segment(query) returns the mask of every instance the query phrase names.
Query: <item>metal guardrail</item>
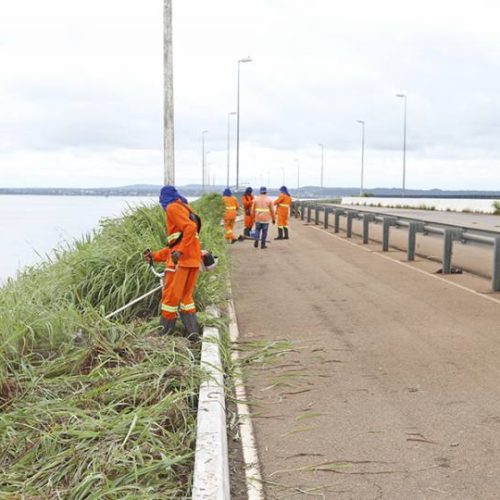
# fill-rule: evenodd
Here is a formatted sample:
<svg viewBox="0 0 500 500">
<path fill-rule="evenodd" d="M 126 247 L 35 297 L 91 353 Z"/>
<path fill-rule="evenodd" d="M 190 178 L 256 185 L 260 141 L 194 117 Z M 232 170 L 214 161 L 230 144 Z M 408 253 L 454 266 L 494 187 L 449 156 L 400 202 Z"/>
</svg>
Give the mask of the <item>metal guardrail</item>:
<svg viewBox="0 0 500 500">
<path fill-rule="evenodd" d="M 294 201 L 292 205 L 292 215 L 308 222 L 312 222 L 314 213 L 314 223 L 319 226 L 320 220 L 319 214 L 323 212 L 323 225 L 325 229 L 333 227 L 336 234 L 340 232 L 340 217 L 346 217 L 346 234 L 348 238 L 352 237 L 352 228 L 353 220 L 362 220 L 362 238 L 363 244 L 368 244 L 370 223 L 382 223 L 382 251 L 389 251 L 390 233 L 390 227 L 408 228 L 407 260 L 412 262 L 415 258 L 416 240 L 417 233 L 443 236 L 442 270 L 443 274 L 450 274 L 452 270 L 452 255 L 454 242 L 459 242 L 463 244 L 470 242 L 493 247 L 492 266 L 492 289 L 500 292 L 500 234 L 493 231 L 472 229 L 467 227 L 421 220 L 408 217 L 391 215 L 352 208 L 348 208 L 308 201 Z M 334 217 L 333 226 L 330 223 L 330 214 Z"/>
</svg>

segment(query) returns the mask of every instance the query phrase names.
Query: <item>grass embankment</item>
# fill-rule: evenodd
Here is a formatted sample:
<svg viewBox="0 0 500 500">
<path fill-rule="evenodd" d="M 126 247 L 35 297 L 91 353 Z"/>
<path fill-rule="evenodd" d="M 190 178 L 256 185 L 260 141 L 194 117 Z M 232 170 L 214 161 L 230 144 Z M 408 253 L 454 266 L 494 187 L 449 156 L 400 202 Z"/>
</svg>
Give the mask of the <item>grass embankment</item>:
<svg viewBox="0 0 500 500">
<path fill-rule="evenodd" d="M 158 329 L 159 293 L 137 304 L 111 321 L 103 319 L 105 315 L 156 286 L 159 282 L 147 269 L 141 254 L 145 247 L 157 249 L 166 245 L 164 212 L 157 206 L 139 208 L 128 212 L 123 218 L 104 221 L 99 231 L 57 252 L 51 261 L 27 270 L 0 290 L 0 498 L 107 498 L 181 498 L 189 495 L 194 451 L 197 393 L 201 375 L 196 358 L 196 350 L 182 337 L 155 337 L 150 334 Z M 223 208 L 220 196 L 208 195 L 194 204 L 204 223 L 201 234 L 202 245 L 220 257 L 217 272 L 201 274 L 195 297 L 198 306 L 220 302 L 225 293 L 225 251 L 220 221 Z"/>
</svg>

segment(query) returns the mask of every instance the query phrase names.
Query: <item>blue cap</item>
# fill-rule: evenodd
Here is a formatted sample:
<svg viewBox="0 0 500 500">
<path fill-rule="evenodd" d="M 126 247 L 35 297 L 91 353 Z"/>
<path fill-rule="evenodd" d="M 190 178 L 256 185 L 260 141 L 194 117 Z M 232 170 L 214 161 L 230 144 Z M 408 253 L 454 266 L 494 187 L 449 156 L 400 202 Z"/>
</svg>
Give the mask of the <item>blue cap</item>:
<svg viewBox="0 0 500 500">
<path fill-rule="evenodd" d="M 267 192 L 267 188 L 265 186 L 261 186 L 260 189 L 260 193 L 262 194 L 266 194 Z"/>
</svg>

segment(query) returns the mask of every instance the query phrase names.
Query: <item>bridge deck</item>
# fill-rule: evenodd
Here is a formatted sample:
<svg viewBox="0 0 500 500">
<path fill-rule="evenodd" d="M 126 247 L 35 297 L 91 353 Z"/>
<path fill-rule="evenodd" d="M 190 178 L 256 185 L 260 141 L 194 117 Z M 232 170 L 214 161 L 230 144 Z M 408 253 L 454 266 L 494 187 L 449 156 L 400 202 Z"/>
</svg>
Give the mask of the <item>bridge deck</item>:
<svg viewBox="0 0 500 500">
<path fill-rule="evenodd" d="M 242 341 L 290 340 L 290 349 L 273 364 L 247 370 L 250 398 L 254 403 L 254 425 L 268 498 L 300 498 L 313 493 L 326 498 L 354 499 L 395 498 L 494 498 L 500 490 L 500 326 L 500 296 L 488 292 L 489 282 L 466 274 L 441 277 L 431 274 L 439 265 L 423 260 L 407 265 L 398 251 L 381 254 L 379 245 L 362 247 L 324 230 L 291 220 L 291 240 L 272 242 L 267 250 L 254 249 L 249 241 L 232 246 L 232 285 Z"/>
</svg>

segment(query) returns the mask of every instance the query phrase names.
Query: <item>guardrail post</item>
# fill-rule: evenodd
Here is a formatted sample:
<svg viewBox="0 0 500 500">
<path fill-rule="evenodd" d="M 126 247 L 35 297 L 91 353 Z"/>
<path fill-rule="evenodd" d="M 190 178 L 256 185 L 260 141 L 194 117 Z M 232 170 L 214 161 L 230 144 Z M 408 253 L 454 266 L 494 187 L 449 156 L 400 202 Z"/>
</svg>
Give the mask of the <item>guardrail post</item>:
<svg viewBox="0 0 500 500">
<path fill-rule="evenodd" d="M 302 202 L 297 202 L 296 204 L 295 217 L 298 218 L 299 218 L 302 210 Z"/>
<path fill-rule="evenodd" d="M 454 229 L 445 228 L 444 231 L 443 254 L 443 265 L 442 270 L 443 274 L 451 274 L 452 262 L 453 240 L 461 240 L 461 232 Z"/>
<path fill-rule="evenodd" d="M 365 213 L 362 217 L 363 223 L 363 244 L 367 244 L 369 241 L 369 223 L 374 220 L 374 215 Z"/>
<path fill-rule="evenodd" d="M 340 227 L 340 216 L 344 214 L 344 211 L 339 209 L 337 209 L 334 211 L 335 217 L 335 222 L 334 231 L 335 233 L 339 233 Z"/>
<path fill-rule="evenodd" d="M 415 261 L 416 237 L 417 232 L 424 232 L 424 224 L 417 222 L 410 222 L 408 228 L 408 237 L 407 260 L 410 261 Z"/>
<path fill-rule="evenodd" d="M 348 211 L 346 214 L 347 218 L 346 235 L 347 239 L 352 237 L 352 220 L 358 216 L 357 212 L 352 211 Z"/>
<path fill-rule="evenodd" d="M 310 204 L 308 204 L 307 209 L 307 222 L 310 223 L 311 221 L 311 208 L 312 208 Z"/>
<path fill-rule="evenodd" d="M 305 215 L 305 202 L 301 202 L 300 209 L 300 218 L 303 222 Z"/>
<path fill-rule="evenodd" d="M 318 225 L 319 223 L 319 218 L 320 206 L 318 205 L 316 205 L 315 210 L 315 225 Z"/>
<path fill-rule="evenodd" d="M 389 250 L 389 237 L 390 227 L 395 225 L 396 223 L 396 218 L 392 217 L 384 217 L 383 220 L 383 241 L 382 250 L 385 252 Z"/>
<path fill-rule="evenodd" d="M 331 209 L 330 207 L 325 207 L 324 210 L 324 222 L 323 220 L 324 229 L 328 229 L 328 223 L 329 213 Z"/>
<path fill-rule="evenodd" d="M 494 241 L 493 256 L 493 272 L 492 287 L 494 291 L 500 291 L 500 237 L 495 237 Z"/>
</svg>

